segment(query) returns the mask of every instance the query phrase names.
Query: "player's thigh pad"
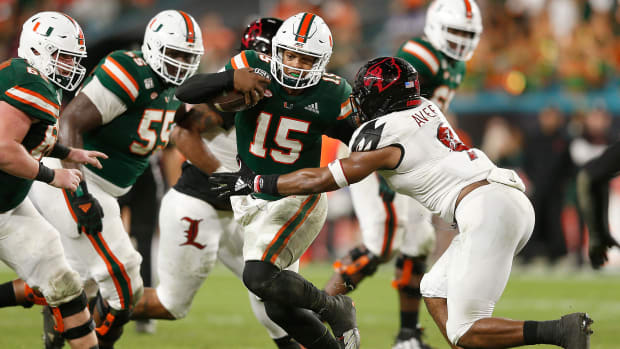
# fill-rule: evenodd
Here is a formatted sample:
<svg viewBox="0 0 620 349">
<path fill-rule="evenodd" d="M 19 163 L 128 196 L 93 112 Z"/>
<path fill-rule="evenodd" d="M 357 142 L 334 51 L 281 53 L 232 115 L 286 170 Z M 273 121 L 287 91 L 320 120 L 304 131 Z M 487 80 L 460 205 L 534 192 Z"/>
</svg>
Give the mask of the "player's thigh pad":
<svg viewBox="0 0 620 349">
<path fill-rule="evenodd" d="M 435 231 L 432 222 L 432 213 L 413 198 L 398 194 L 397 197 L 401 196 L 407 201 L 408 213 L 399 216 L 403 222 L 404 230 L 400 252 L 408 256 L 428 256 L 433 250 L 435 243 Z"/>
<path fill-rule="evenodd" d="M 476 320 L 491 316 L 495 305 L 503 292 L 508 280 L 514 256 L 522 249 L 531 235 L 534 224 L 534 211 L 531 204 L 525 195 L 518 190 L 498 183 L 492 183 L 470 192 L 458 206 L 455 217 L 459 227 L 460 245 L 451 253 L 447 269 L 448 310 L 447 333 L 452 343 L 456 344 L 461 336 L 465 334 Z"/>
<path fill-rule="evenodd" d="M 167 310 L 177 318 L 185 317 L 190 308 L 193 297 L 215 264 L 221 235 L 229 233 L 229 229 L 234 228 L 233 214 L 229 211 L 218 211 L 204 201 L 179 192 L 171 188 L 164 196 L 161 203 L 159 216 L 160 234 L 158 257 L 158 264 L 159 284 L 157 288 L 158 297 Z"/>
<path fill-rule="evenodd" d="M 405 227 L 407 223 L 408 203 L 407 197 L 400 194 L 396 193 L 393 201 L 385 203 L 379 193 L 379 180 L 377 174 L 371 174 L 361 181 L 350 186 L 351 196 L 355 213 L 359 222 L 364 245 L 374 254 L 382 258 L 387 258 L 394 253 L 399 251 L 401 246 Z"/>
<path fill-rule="evenodd" d="M 32 287 L 39 288 L 51 306 L 56 306 L 72 299 L 81 293 L 82 289 L 79 275 L 71 269 L 64 256 L 59 234 L 37 211 L 27 197 L 21 204 L 11 211 L 0 214 L 0 258 Z"/>
<path fill-rule="evenodd" d="M 289 196 L 275 201 L 268 201 L 255 198 L 250 195 L 233 197 L 231 199 L 236 221 L 243 226 L 245 237 L 243 253 L 245 260 L 261 260 L 269 262 L 282 269 L 286 268 L 300 258 L 316 237 L 324 224 L 327 212 L 327 200 L 326 193 L 321 194 Z"/>
</svg>

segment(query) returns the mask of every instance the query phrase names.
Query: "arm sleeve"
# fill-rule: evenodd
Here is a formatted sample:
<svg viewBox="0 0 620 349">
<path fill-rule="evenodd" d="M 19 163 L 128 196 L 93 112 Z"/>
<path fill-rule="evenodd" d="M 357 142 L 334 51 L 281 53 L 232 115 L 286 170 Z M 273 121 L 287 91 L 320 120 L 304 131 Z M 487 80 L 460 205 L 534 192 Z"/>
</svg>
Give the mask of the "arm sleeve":
<svg viewBox="0 0 620 349">
<path fill-rule="evenodd" d="M 85 94 L 95 106 L 100 113 L 102 118 L 102 124 L 107 124 L 108 123 L 118 116 L 124 113 L 128 109 L 124 102 L 112 92 L 105 87 L 96 76 L 80 91 Z"/>
<path fill-rule="evenodd" d="M 216 73 L 206 74 L 198 74 L 191 77 L 176 89 L 175 93 L 177 98 L 185 103 L 196 104 L 207 102 L 207 100 L 213 97 L 224 90 L 230 90 L 234 88 L 234 70 L 227 70 Z"/>
</svg>

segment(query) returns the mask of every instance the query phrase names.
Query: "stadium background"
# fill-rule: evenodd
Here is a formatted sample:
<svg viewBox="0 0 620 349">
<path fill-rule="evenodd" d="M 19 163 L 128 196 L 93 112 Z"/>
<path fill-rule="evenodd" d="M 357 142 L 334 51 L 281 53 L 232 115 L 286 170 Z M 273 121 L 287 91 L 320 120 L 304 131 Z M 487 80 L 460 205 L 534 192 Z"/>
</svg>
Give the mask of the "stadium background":
<svg viewBox="0 0 620 349">
<path fill-rule="evenodd" d="M 517 169 L 530 184 L 529 196 L 544 192 L 549 199 L 545 211 L 553 228 L 532 238 L 527 257 L 518 260 L 507 290 L 497 307 L 496 315 L 535 319 L 552 318 L 571 311 L 589 311 L 595 320 L 592 348 L 620 348 L 620 253 L 614 250 L 610 262 L 602 272 L 591 271 L 587 263 L 587 234 L 575 209 L 574 175 L 579 166 L 602 151 L 607 144 L 618 140 L 620 124 L 620 0 L 478 0 L 483 16 L 484 29 L 478 49 L 467 65 L 467 75 L 450 106 L 450 115 L 466 142 L 482 149 L 499 165 Z M 366 60 L 381 55 L 392 55 L 405 40 L 423 33 L 426 0 L 313 0 L 162 1 L 150 0 L 0 0 L 0 61 L 15 56 L 22 22 L 37 10 L 60 10 L 73 16 L 84 28 L 89 58 L 84 63 L 89 70 L 108 52 L 122 48 L 139 49 L 147 20 L 163 9 L 181 9 L 193 15 L 201 25 L 206 52 L 200 68 L 207 73 L 219 69 L 237 50 L 241 33 L 247 23 L 260 16 L 286 17 L 301 11 L 315 12 L 326 20 L 334 37 L 334 52 L 328 70 L 349 79 Z M 159 322 L 157 333 L 151 336 L 138 335 L 129 327 L 119 348 L 136 348 L 146 345 L 158 348 L 270 348 L 269 339 L 251 315 L 242 285 L 224 269 L 217 267 L 201 291 L 188 318 L 177 322 Z M 305 257 L 301 272 L 320 286 L 330 274 L 329 263 L 346 252 L 360 238 L 347 190 L 330 193 L 330 211 L 328 223 Z M 392 266 L 381 267 L 377 276 L 366 281 L 353 295 L 359 307 L 360 325 L 365 349 L 388 347 L 397 328 L 396 293 L 389 288 Z M 0 348 L 40 348 L 40 317 L 36 310 L 15 309 L 2 310 L 0 324 Z M 158 158 L 165 178 L 171 183 L 178 174 L 179 155 L 171 148 Z M 620 183 L 612 182 L 613 192 L 610 213 L 612 231 L 620 232 Z M 422 319 L 431 343 L 446 346 L 425 313 Z M 327 160 L 335 155 L 335 143 L 328 143 L 324 155 Z M 7 268 L 0 268 L 4 280 L 14 276 Z"/>
</svg>

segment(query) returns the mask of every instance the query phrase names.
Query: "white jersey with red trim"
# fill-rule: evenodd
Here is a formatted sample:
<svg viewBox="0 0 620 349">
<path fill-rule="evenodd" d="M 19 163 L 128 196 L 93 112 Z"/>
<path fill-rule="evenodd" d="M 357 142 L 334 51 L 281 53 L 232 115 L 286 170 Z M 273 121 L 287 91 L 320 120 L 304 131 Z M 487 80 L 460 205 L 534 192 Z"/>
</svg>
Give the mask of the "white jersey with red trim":
<svg viewBox="0 0 620 349">
<path fill-rule="evenodd" d="M 438 107 L 422 97 L 422 102 L 418 107 L 389 114 L 367 122 L 357 129 L 349 145 L 351 151 L 362 151 L 373 150 L 389 146 L 399 146 L 403 152 L 402 158 L 396 169 L 378 171 L 395 191 L 413 197 L 434 213 L 438 214 L 449 223 L 453 221 L 455 201 L 461 189 L 469 184 L 487 177 L 491 171 L 496 167 L 481 150 L 468 147 L 462 143 Z"/>
</svg>

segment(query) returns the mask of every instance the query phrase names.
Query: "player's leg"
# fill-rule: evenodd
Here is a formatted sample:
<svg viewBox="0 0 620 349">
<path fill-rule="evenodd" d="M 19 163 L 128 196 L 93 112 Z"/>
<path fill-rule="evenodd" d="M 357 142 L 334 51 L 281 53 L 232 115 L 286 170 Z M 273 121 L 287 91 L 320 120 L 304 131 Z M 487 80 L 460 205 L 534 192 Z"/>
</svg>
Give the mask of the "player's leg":
<svg viewBox="0 0 620 349">
<path fill-rule="evenodd" d="M 406 202 L 402 197 L 395 200 L 394 192 L 381 183 L 378 175 L 373 174 L 361 181 L 350 186 L 350 191 L 354 209 L 359 221 L 363 239 L 363 244 L 350 250 L 347 255 L 334 263 L 334 272 L 324 288 L 329 295 L 345 294 L 355 289 L 360 282 L 365 278 L 372 275 L 376 272 L 378 265 L 389 260 L 393 253 L 394 249 L 398 249 L 402 236 L 404 226 L 401 224 L 399 214 L 405 214 Z"/>
<path fill-rule="evenodd" d="M 512 188 L 493 182 L 472 192 L 462 200 L 456 212 L 456 219 L 461 229 L 461 236 L 460 248 L 454 250 L 447 267 L 447 299 L 448 319 L 446 323 L 446 333 L 452 343 L 465 347 L 492 348 L 517 346 L 531 344 L 554 344 L 560 346 L 574 348 L 587 348 L 589 340 L 589 320 L 585 314 L 576 313 L 551 322 L 528 322 L 491 317 L 495 303 L 501 295 L 508 280 L 513 257 L 522 249 L 531 234 L 534 222 L 533 208 L 524 194 Z"/>
<path fill-rule="evenodd" d="M 70 268 L 63 254 L 63 249 L 56 231 L 36 210 L 29 199 L 25 199 L 20 205 L 10 212 L 0 214 L 0 258 L 26 282 L 16 282 L 23 287 L 27 283 L 35 290 L 45 297 L 39 302 L 51 305 L 55 315 L 55 325 L 58 331 L 68 342 L 72 348 L 95 348 L 97 341 L 93 324 L 90 318 L 90 314 L 86 306 L 86 296 L 82 287 L 79 275 Z"/>
<path fill-rule="evenodd" d="M 236 219 L 244 227 L 244 257 L 246 261 L 243 277 L 244 284 L 254 293 L 266 302 L 267 312 L 280 313 L 287 307 L 309 309 L 321 315 L 330 325 L 335 336 L 354 343 L 347 347 L 355 348 L 360 344 L 355 318 L 355 309 L 349 297 L 340 295 L 335 297 L 319 290 L 297 273 L 282 269 L 290 265 L 298 259 L 313 241 L 324 222 L 327 208 L 326 194 L 289 197 L 275 201 L 265 201 L 248 196 L 244 197 L 234 197 L 232 201 Z M 277 316 L 272 319 L 303 345 L 307 348 L 338 348 L 340 344 L 331 336 L 326 336 L 325 328 L 319 321 L 309 320 L 303 311 L 291 312 L 288 322 Z M 306 324 L 304 331 L 300 331 L 301 326 L 288 326 L 296 323 Z M 275 304 L 273 309 L 269 309 L 271 304 Z M 326 341 L 318 344 L 316 340 Z"/>
<path fill-rule="evenodd" d="M 161 202 L 159 218 L 160 234 L 158 257 L 158 267 L 159 285 L 154 289 L 147 289 L 143 298 L 136 306 L 132 315 L 133 319 L 155 318 L 164 319 L 180 319 L 185 317 L 190 309 L 194 296 L 214 266 L 216 261 L 220 237 L 227 227 L 226 222 L 232 220 L 232 213 L 216 210 L 210 205 L 204 201 L 179 192 L 171 188 L 164 196 Z"/>
<path fill-rule="evenodd" d="M 396 260 L 395 279 L 391 284 L 397 291 L 399 296 L 400 316 L 400 328 L 393 347 L 395 349 L 414 347 L 425 349 L 431 348 L 422 341 L 422 330 L 419 324 L 419 312 L 421 300 L 420 285 L 421 280 L 426 270 L 426 258 L 432 251 L 435 241 L 434 229 L 431 222 L 432 213 L 412 198 L 404 197 L 407 202 L 407 214 L 399 215 L 405 226 L 405 230 L 402 243 L 400 247 L 401 252 Z"/>
<path fill-rule="evenodd" d="M 243 255 L 243 230 L 232 218 L 226 224 L 228 227 L 221 238 L 217 256 L 220 261 L 242 281 L 244 264 Z M 283 329 L 270 319 L 266 312 L 264 302 L 257 296 L 250 291 L 248 293 L 251 307 L 256 318 L 263 325 L 274 342 L 279 349 L 300 349 L 300 345 Z M 297 272 L 299 268 L 298 260 L 286 269 Z"/>
</svg>

